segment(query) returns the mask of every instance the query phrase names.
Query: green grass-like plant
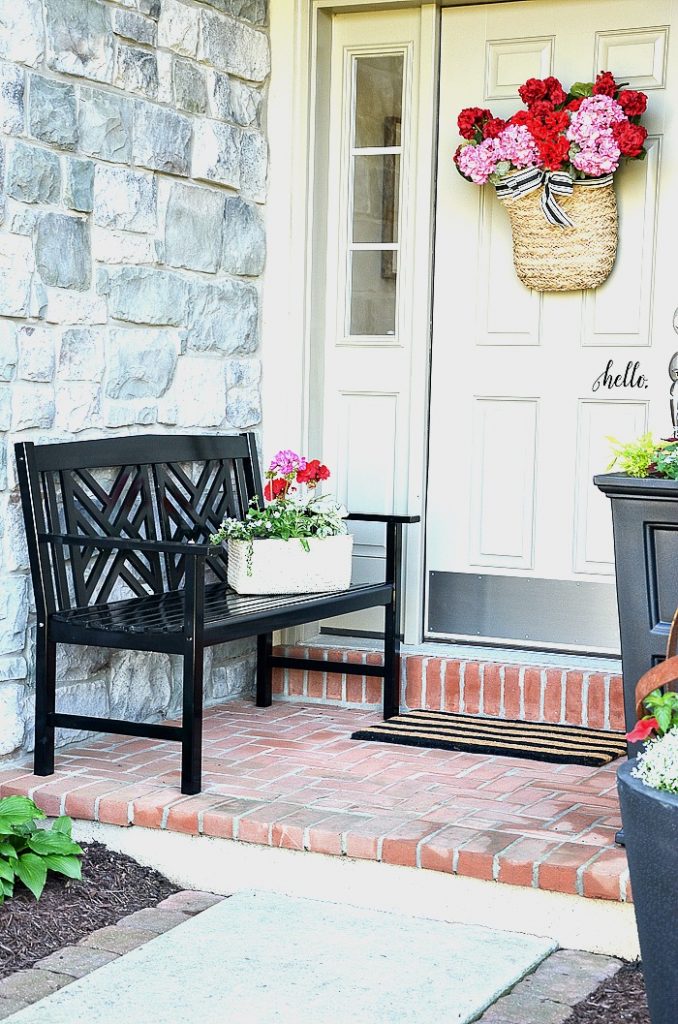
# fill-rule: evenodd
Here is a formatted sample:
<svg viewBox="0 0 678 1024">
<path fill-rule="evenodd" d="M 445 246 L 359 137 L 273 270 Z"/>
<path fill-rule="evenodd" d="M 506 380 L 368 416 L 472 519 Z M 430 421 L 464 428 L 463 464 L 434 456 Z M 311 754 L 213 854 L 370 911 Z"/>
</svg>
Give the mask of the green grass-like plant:
<svg viewBox="0 0 678 1024">
<path fill-rule="evenodd" d="M 624 443 L 611 436 L 606 439 L 612 444 L 613 458 L 608 466 L 608 470 L 616 468 L 630 476 L 641 478 L 646 478 L 655 467 L 661 451 L 667 446 L 667 442 L 661 440 L 655 441 L 651 432 L 647 432 L 636 440 Z"/>
<path fill-rule="evenodd" d="M 17 879 L 32 892 L 36 899 L 40 898 L 50 870 L 74 879 L 80 879 L 82 848 L 71 839 L 72 822 L 69 817 L 63 816 L 56 819 L 49 830 L 42 828 L 36 823 L 47 816 L 30 799 L 20 796 L 11 796 L 0 800 L 0 905 L 7 898 L 13 896 Z"/>
</svg>

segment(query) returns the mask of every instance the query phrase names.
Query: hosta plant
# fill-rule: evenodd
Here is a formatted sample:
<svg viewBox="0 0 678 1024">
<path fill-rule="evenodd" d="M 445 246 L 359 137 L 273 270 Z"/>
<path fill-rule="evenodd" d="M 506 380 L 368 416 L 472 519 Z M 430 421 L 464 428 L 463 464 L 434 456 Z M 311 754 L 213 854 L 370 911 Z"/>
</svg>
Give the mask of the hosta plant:
<svg viewBox="0 0 678 1024">
<path fill-rule="evenodd" d="M 29 889 L 38 900 L 43 892 L 49 870 L 74 879 L 80 879 L 82 848 L 71 839 L 72 820 L 67 817 L 58 817 L 49 829 L 42 828 L 36 823 L 47 816 L 30 799 L 20 796 L 11 796 L 0 800 L 0 904 L 13 895 L 15 883 L 19 881 Z"/>
</svg>

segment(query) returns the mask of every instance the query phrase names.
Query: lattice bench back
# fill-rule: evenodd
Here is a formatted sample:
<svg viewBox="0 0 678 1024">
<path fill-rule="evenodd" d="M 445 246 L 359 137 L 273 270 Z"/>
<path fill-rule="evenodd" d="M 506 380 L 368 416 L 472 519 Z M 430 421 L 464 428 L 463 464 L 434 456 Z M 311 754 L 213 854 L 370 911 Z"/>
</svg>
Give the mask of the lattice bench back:
<svg viewBox="0 0 678 1024">
<path fill-rule="evenodd" d="M 143 435 L 37 446 L 28 441 L 15 446 L 36 599 L 42 595 L 46 612 L 102 604 L 121 597 L 161 594 L 181 588 L 185 570 L 185 557 L 166 553 L 101 550 L 86 546 L 70 549 L 55 541 L 38 541 L 38 533 L 47 533 L 146 540 L 206 542 L 226 515 L 242 518 L 252 497 L 261 497 L 262 487 L 254 434 L 232 436 Z M 210 559 L 210 567 L 219 579 L 226 581 L 226 551 Z"/>
</svg>

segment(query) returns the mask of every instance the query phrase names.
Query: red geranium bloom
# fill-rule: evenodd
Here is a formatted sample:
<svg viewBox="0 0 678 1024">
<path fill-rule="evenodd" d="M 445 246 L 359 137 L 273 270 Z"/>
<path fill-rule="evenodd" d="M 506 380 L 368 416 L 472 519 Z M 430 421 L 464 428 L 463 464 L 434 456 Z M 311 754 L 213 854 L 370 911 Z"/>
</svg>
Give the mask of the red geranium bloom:
<svg viewBox="0 0 678 1024">
<path fill-rule="evenodd" d="M 537 101 L 547 98 L 548 87 L 545 81 L 534 78 L 529 78 L 518 90 L 521 99 L 528 107 Z"/>
<path fill-rule="evenodd" d="M 527 122 L 527 126 L 535 139 L 538 141 L 554 141 L 556 137 L 568 127 L 569 123 L 569 119 L 566 111 L 556 111 L 552 110 L 541 117 L 533 117 Z"/>
<path fill-rule="evenodd" d="M 308 462 L 305 469 L 298 471 L 296 478 L 298 483 L 304 483 L 313 486 L 318 482 L 329 478 L 330 474 L 329 469 L 318 460 L 315 459 Z"/>
<path fill-rule="evenodd" d="M 549 140 L 539 142 L 539 151 L 542 163 L 547 170 L 558 170 L 568 161 L 570 142 L 562 135 Z"/>
<path fill-rule="evenodd" d="M 270 501 L 275 499 L 285 492 L 288 485 L 286 480 L 282 479 L 273 479 L 267 483 L 264 489 L 264 496 L 266 500 Z"/>
<path fill-rule="evenodd" d="M 659 725 L 656 718 L 652 717 L 639 720 L 633 730 L 626 734 L 626 739 L 630 742 L 641 742 L 646 740 L 655 732 L 659 732 Z"/>
<path fill-rule="evenodd" d="M 583 97 L 577 97 L 570 101 L 565 109 L 573 112 L 578 110 L 581 105 L 583 101 Z"/>
<path fill-rule="evenodd" d="M 617 101 L 622 107 L 627 117 L 640 116 L 647 110 L 647 95 L 641 92 L 632 90 L 622 90 L 619 94 Z"/>
<path fill-rule="evenodd" d="M 554 107 L 553 103 L 546 99 L 544 100 L 539 100 L 530 105 L 529 112 L 532 116 L 540 118 L 545 116 L 554 112 Z"/>
<path fill-rule="evenodd" d="M 534 118 L 530 110 L 520 110 L 510 117 L 508 122 L 509 124 L 524 125 L 529 125 Z"/>
<path fill-rule="evenodd" d="M 484 139 L 491 138 L 496 138 L 506 126 L 507 122 L 500 118 L 496 117 L 492 117 L 484 123 L 482 130 L 483 136 Z"/>
<path fill-rule="evenodd" d="M 492 117 L 491 111 L 485 108 L 471 107 L 461 111 L 458 117 L 457 121 L 459 132 L 463 138 L 469 139 L 473 139 L 477 130 L 481 129 L 483 123 Z"/>
<path fill-rule="evenodd" d="M 613 75 L 608 71 L 599 73 L 593 86 L 593 95 L 606 95 L 613 98 L 617 92 L 618 86 Z"/>
<path fill-rule="evenodd" d="M 564 90 L 560 81 L 553 76 L 549 76 L 543 81 L 546 88 L 546 97 L 556 106 L 565 102 L 567 95 Z"/>
<path fill-rule="evenodd" d="M 632 158 L 639 156 L 643 149 L 643 145 L 647 137 L 647 131 L 643 126 L 632 123 L 628 121 L 621 121 L 612 126 L 613 135 L 621 151 L 622 155 Z"/>
</svg>

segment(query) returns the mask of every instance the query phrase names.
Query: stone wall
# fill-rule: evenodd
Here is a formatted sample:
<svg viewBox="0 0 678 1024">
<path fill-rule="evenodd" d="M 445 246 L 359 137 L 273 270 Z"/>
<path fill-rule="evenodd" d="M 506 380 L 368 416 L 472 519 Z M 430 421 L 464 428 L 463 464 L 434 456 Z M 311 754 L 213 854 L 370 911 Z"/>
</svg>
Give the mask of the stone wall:
<svg viewBox="0 0 678 1024">
<path fill-rule="evenodd" d="M 266 0 L 0 0 L 0 606 L 0 758 L 11 758 L 32 747 L 34 614 L 12 452 L 15 439 L 77 439 L 138 431 L 235 431 L 256 426 L 260 420 L 259 305 L 266 246 L 262 214 L 267 178 L 267 145 L 262 124 L 270 62 Z M 58 660 L 59 709 L 116 717 L 158 717 L 180 706 L 180 672 L 168 658 L 63 647 Z M 242 643 L 215 650 L 207 657 L 206 694 L 209 701 L 247 689 L 252 675 L 251 647 Z"/>
</svg>

